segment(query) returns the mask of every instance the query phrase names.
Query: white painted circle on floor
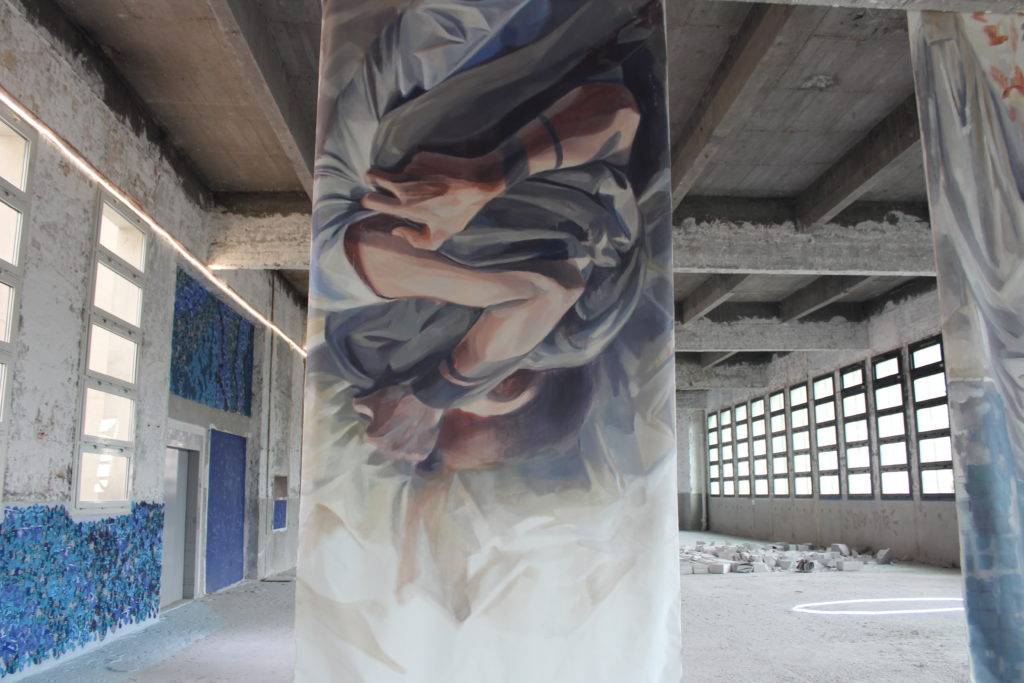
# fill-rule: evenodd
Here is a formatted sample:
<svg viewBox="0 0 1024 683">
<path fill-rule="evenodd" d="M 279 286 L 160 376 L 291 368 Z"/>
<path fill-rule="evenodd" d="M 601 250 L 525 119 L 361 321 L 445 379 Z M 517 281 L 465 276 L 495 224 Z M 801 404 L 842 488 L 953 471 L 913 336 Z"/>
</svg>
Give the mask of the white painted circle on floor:
<svg viewBox="0 0 1024 683">
<path fill-rule="evenodd" d="M 795 606 L 791 611 L 810 614 L 875 616 L 886 615 L 921 614 L 963 612 L 962 598 L 939 597 L 898 598 L 863 599 L 808 603 Z M 888 609 L 874 610 L 852 609 L 818 609 L 823 607 L 870 604 L 884 604 L 886 603 L 938 603 L 943 604 L 962 603 L 956 606 L 936 607 L 913 609 Z"/>
</svg>

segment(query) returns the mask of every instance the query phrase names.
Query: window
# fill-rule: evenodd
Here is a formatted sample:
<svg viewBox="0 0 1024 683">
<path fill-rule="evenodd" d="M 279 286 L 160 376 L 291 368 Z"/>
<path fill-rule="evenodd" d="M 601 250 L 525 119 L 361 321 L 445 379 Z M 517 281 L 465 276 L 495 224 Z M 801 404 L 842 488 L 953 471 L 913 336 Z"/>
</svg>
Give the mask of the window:
<svg viewBox="0 0 1024 683">
<path fill-rule="evenodd" d="M 846 462 L 847 480 L 846 478 L 848 498 L 873 498 L 873 489 L 865 371 L 864 363 L 845 367 L 840 371 L 841 403 L 841 410 L 843 422 L 843 444 Z"/>
<path fill-rule="evenodd" d="M 734 429 L 732 419 L 732 409 L 727 409 L 720 412 L 719 417 L 719 431 L 720 449 L 722 496 L 734 496 L 736 492 L 735 483 L 734 442 Z"/>
<path fill-rule="evenodd" d="M 878 444 L 878 457 L 880 492 L 882 498 L 907 498 L 911 496 L 909 465 L 906 436 L 903 360 L 900 349 L 875 357 L 872 361 L 872 383 Z"/>
<path fill-rule="evenodd" d="M 747 404 L 741 404 L 733 408 L 733 418 L 734 422 L 733 431 L 733 455 L 735 463 L 736 485 L 736 495 L 749 497 L 751 493 L 751 474 L 749 420 Z"/>
<path fill-rule="evenodd" d="M 31 130 L 0 104 L 0 422 L 6 421 L 10 381 L 14 358 L 14 345 L 16 340 L 18 303 L 22 285 L 22 253 L 25 240 L 24 230 L 29 207 L 28 188 L 34 137 Z"/>
<path fill-rule="evenodd" d="M 721 467 L 719 453 L 719 448 L 718 413 L 712 413 L 707 416 L 708 434 L 707 440 L 708 446 L 708 491 L 711 496 L 721 496 Z"/>
<path fill-rule="evenodd" d="M 136 437 L 136 417 L 138 406 L 137 374 L 142 337 L 142 309 L 148 238 L 142 226 L 133 220 L 125 209 L 112 199 L 104 197 L 100 202 L 94 263 L 94 278 L 90 301 L 92 305 L 86 329 L 81 432 L 82 445 L 77 471 L 77 501 L 80 508 L 124 508 L 130 499 L 130 475 Z"/>
<path fill-rule="evenodd" d="M 772 495 L 778 497 L 786 497 L 790 496 L 789 475 L 789 456 L 784 392 L 780 391 L 769 396 L 768 402 L 769 408 L 770 447 L 772 462 Z"/>
<path fill-rule="evenodd" d="M 767 497 L 769 493 L 769 474 L 766 425 L 765 401 L 762 397 L 750 402 L 750 421 L 753 491 L 754 495 L 758 497 Z"/>
<path fill-rule="evenodd" d="M 797 497 L 813 497 L 812 455 L 811 450 L 810 415 L 810 408 L 807 384 L 800 384 L 790 388 L 789 392 L 793 475 L 793 494 Z"/>
<path fill-rule="evenodd" d="M 814 409 L 813 414 L 815 430 L 815 450 L 818 472 L 818 489 L 820 498 L 839 498 L 841 494 L 841 480 L 838 442 L 835 379 L 831 374 L 814 379 L 812 389 Z"/>
<path fill-rule="evenodd" d="M 937 337 L 909 346 L 911 396 L 913 400 L 913 412 L 916 431 L 920 493 L 921 499 L 951 499 L 954 495 L 954 482 L 943 348 L 941 338 Z"/>
</svg>

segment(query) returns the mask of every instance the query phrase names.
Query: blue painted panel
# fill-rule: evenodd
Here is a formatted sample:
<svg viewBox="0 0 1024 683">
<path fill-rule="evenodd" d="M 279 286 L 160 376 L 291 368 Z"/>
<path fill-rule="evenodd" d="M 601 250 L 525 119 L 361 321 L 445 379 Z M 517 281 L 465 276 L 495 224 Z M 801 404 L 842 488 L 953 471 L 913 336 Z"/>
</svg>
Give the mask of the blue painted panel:
<svg viewBox="0 0 1024 683">
<path fill-rule="evenodd" d="M 176 395 L 216 408 L 249 416 L 251 412 L 254 325 L 207 291 L 198 281 L 179 268 L 177 273 L 173 329 L 170 391 Z"/>
<path fill-rule="evenodd" d="M 287 526 L 287 505 L 288 501 L 284 499 L 274 501 L 273 520 L 273 530 L 285 529 Z"/>
<path fill-rule="evenodd" d="M 0 678 L 102 638 L 117 628 L 152 618 L 158 615 L 164 513 L 162 504 L 134 503 L 131 514 L 76 523 L 62 506 L 35 505 L 7 508 L 0 529 Z"/>
<path fill-rule="evenodd" d="M 242 580 L 244 572 L 244 535 L 246 438 L 211 429 L 207 517 L 206 574 L 206 592 L 213 592 Z"/>
</svg>

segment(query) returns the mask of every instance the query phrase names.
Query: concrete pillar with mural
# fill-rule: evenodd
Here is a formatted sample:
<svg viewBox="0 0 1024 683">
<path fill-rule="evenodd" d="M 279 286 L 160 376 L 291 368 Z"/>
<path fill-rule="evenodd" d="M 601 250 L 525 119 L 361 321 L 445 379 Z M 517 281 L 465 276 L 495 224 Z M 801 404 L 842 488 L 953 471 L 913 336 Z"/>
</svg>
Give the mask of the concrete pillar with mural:
<svg viewBox="0 0 1024 683">
<path fill-rule="evenodd" d="M 302 494 L 296 600 L 296 680 L 460 683 L 633 681 L 675 683 L 680 679 L 671 222 L 663 8 L 659 0 L 416 0 L 325 0 L 315 170 Z"/>
<path fill-rule="evenodd" d="M 916 89 L 923 137 L 932 228 L 935 245 L 952 428 L 965 600 L 973 680 L 986 683 L 1024 679 L 1024 45 L 1024 14 L 910 12 L 909 20 Z"/>
</svg>

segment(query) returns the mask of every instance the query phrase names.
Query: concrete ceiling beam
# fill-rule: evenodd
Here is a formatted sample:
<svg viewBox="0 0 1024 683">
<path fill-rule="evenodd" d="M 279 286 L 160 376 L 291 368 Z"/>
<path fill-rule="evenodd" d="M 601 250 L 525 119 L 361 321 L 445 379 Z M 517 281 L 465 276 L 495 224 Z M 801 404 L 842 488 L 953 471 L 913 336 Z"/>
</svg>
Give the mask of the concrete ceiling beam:
<svg viewBox="0 0 1024 683">
<path fill-rule="evenodd" d="M 795 351 L 862 350 L 870 348 L 868 327 L 863 323 L 840 321 L 815 322 L 797 321 L 784 322 L 776 319 L 747 319 L 734 322 L 720 323 L 705 319 L 694 321 L 685 326 L 677 322 L 675 330 L 675 351 L 680 352 L 778 352 Z"/>
<path fill-rule="evenodd" d="M 795 203 L 797 225 L 805 230 L 830 220 L 859 198 L 872 187 L 882 171 L 906 155 L 915 154 L 920 156 L 920 133 L 915 97 L 911 95 L 891 112 L 852 147 L 832 166 L 796 198 Z"/>
<path fill-rule="evenodd" d="M 684 219 L 673 231 L 674 272 L 703 274 L 710 273 L 930 277 L 935 275 L 934 249 L 929 224 L 918 218 L 901 214 L 891 214 L 887 220 L 863 222 L 847 226 L 828 224 L 810 233 L 801 233 L 792 222 L 765 224 L 732 221 Z"/>
<path fill-rule="evenodd" d="M 792 6 L 756 4 L 751 7 L 743 23 L 692 114 L 673 153 L 671 174 L 674 206 L 678 204 L 694 185 L 725 138 L 743 124 L 755 109 L 759 89 L 770 66 L 763 60 L 779 39 L 781 32 L 793 13 Z"/>
<path fill-rule="evenodd" d="M 253 213 L 242 207 L 234 207 L 210 214 L 209 232 L 211 241 L 206 262 L 215 269 L 288 269 L 303 270 L 309 268 L 310 252 L 310 213 L 287 205 L 276 207 L 268 205 Z"/>
<path fill-rule="evenodd" d="M 724 366 L 704 367 L 699 363 L 677 360 L 676 365 L 676 391 L 681 392 L 722 389 L 760 389 L 767 390 L 768 380 L 768 373 L 766 364 L 739 364 Z"/>
<path fill-rule="evenodd" d="M 839 300 L 871 280 L 866 276 L 841 276 L 837 277 L 822 277 L 817 279 L 790 295 L 780 303 L 780 318 L 783 322 L 787 322 L 798 319 Z"/>
<path fill-rule="evenodd" d="M 733 351 L 722 351 L 720 352 L 710 352 L 702 353 L 700 359 L 700 365 L 705 368 L 709 368 L 714 367 L 735 356 L 739 352 Z"/>
<path fill-rule="evenodd" d="M 925 10 L 953 12 L 967 12 L 988 11 L 1000 13 L 1012 13 L 1020 11 L 1020 0 L 763 0 L 770 4 L 809 6 L 844 7 L 862 9 L 893 10 L 911 11 L 916 10 Z M 712 0 L 733 2 L 744 0 Z"/>
<path fill-rule="evenodd" d="M 243 0 L 207 0 L 239 64 L 264 115 L 274 131 L 300 182 L 307 193 L 312 196 L 312 173 L 315 142 L 315 113 L 304 110 L 291 87 L 287 73 L 278 53 L 266 18 L 260 8 L 260 3 Z M 315 6 L 319 12 L 319 0 L 295 0 Z"/>
<path fill-rule="evenodd" d="M 716 274 L 707 279 L 683 302 L 680 323 L 684 325 L 704 316 L 729 299 L 740 285 L 751 276 L 744 274 Z"/>
</svg>

